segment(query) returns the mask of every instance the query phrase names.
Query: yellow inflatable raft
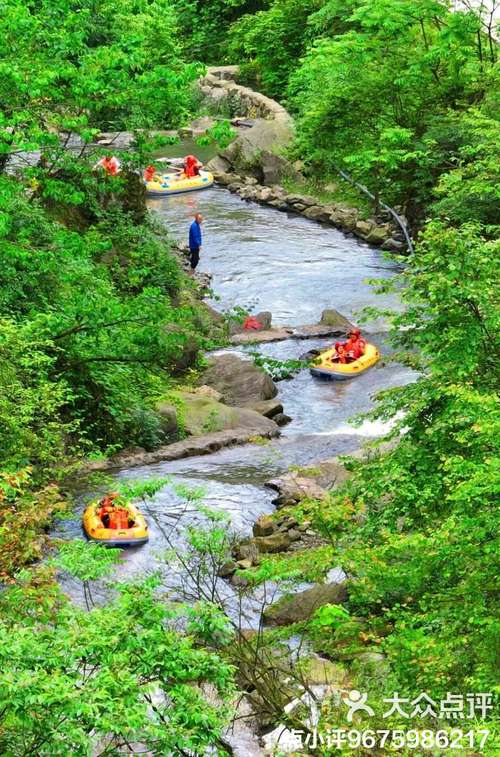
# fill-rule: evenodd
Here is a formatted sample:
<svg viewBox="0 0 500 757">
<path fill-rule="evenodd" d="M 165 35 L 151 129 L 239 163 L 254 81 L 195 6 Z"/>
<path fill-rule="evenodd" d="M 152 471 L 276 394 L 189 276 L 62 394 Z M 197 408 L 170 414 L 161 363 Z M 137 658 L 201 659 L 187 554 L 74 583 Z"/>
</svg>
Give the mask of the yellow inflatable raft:
<svg viewBox="0 0 500 757">
<path fill-rule="evenodd" d="M 98 513 L 101 506 L 100 502 L 92 504 L 86 508 L 83 517 L 83 528 L 86 534 L 89 539 L 106 545 L 116 547 L 135 546 L 143 544 L 149 540 L 148 527 L 145 519 L 141 512 L 132 504 L 127 504 L 127 509 L 129 513 L 129 527 L 122 529 L 113 529 L 105 527 Z"/>
<path fill-rule="evenodd" d="M 336 380 L 345 380 L 353 377 L 359 375 L 378 362 L 380 355 L 379 351 L 373 344 L 367 343 L 364 354 L 358 359 L 350 363 L 342 364 L 331 360 L 337 355 L 334 347 L 320 354 L 313 362 L 310 367 L 310 371 L 313 376 Z"/>
<path fill-rule="evenodd" d="M 212 186 L 214 182 L 214 178 L 212 173 L 201 170 L 198 176 L 190 178 L 180 178 L 180 175 L 176 173 L 167 173 L 155 176 L 153 180 L 146 183 L 146 190 L 148 195 L 153 196 L 166 196 L 193 191 L 206 189 Z"/>
</svg>

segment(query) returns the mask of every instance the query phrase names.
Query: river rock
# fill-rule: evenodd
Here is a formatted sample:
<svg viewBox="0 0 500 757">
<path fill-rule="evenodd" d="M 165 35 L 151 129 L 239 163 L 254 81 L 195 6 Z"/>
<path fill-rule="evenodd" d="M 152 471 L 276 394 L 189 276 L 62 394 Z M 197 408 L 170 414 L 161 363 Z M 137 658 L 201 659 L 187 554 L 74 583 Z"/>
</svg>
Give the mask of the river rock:
<svg viewBox="0 0 500 757">
<path fill-rule="evenodd" d="M 391 237 L 385 241 L 382 245 L 382 249 L 394 252 L 402 252 L 406 248 L 406 244 L 402 241 L 398 241 Z"/>
<path fill-rule="evenodd" d="M 373 223 L 366 221 L 358 221 L 355 226 L 353 230 L 356 235 L 366 240 L 373 228 Z"/>
<path fill-rule="evenodd" d="M 273 199 L 273 193 L 271 187 L 261 187 L 261 186 L 257 189 L 256 198 L 258 202 L 266 203 Z"/>
<path fill-rule="evenodd" d="M 365 240 L 371 244 L 378 245 L 382 244 L 390 237 L 391 231 L 390 226 L 388 225 L 382 225 L 376 226 L 371 230 Z"/>
<path fill-rule="evenodd" d="M 278 492 L 278 497 L 272 502 L 277 506 L 288 506 L 291 502 L 296 503 L 306 499 L 311 499 L 324 500 L 327 494 L 325 490 L 316 483 L 313 479 L 302 476 L 295 472 L 291 472 L 281 477 L 266 482 L 265 486 Z"/>
<path fill-rule="evenodd" d="M 170 461 L 214 453 L 225 447 L 250 443 L 257 436 L 270 439 L 279 436 L 279 426 L 265 418 L 271 425 L 267 427 L 267 431 L 263 428 L 257 432 L 248 428 L 238 428 L 204 434 L 203 436 L 192 436 L 177 442 L 165 445 L 151 451 L 127 449 L 109 458 L 100 459 L 86 462 L 84 468 L 87 472 L 103 471 L 149 465 L 164 461 Z"/>
<path fill-rule="evenodd" d="M 314 206 L 308 207 L 303 213 L 304 216 L 309 219 L 318 221 L 323 219 L 325 216 L 325 211 L 321 206 L 315 205 Z M 326 217 L 329 218 L 329 216 Z"/>
<path fill-rule="evenodd" d="M 249 586 L 250 582 L 245 576 L 238 574 L 240 573 L 236 573 L 232 575 L 230 580 L 232 585 L 237 588 L 245 588 Z"/>
<path fill-rule="evenodd" d="M 318 608 L 326 604 L 340 604 L 346 601 L 347 597 L 346 584 L 332 584 L 319 584 L 307 590 L 282 598 L 264 610 L 263 617 L 266 623 L 277 626 L 283 626 L 309 619 Z"/>
<path fill-rule="evenodd" d="M 194 390 L 194 394 L 198 396 L 205 397 L 213 400 L 219 403 L 222 399 L 222 395 L 216 390 L 212 387 L 205 385 L 203 385 L 198 387 Z"/>
<path fill-rule="evenodd" d="M 189 126 L 191 129 L 194 137 L 203 136 L 207 130 L 211 128 L 217 123 L 215 119 L 209 116 L 201 116 L 191 122 Z"/>
<path fill-rule="evenodd" d="M 341 333 L 348 333 L 353 328 L 353 324 L 339 312 L 332 308 L 322 311 L 320 322 L 322 324 L 337 328 Z"/>
<path fill-rule="evenodd" d="M 268 400 L 264 400 L 253 403 L 247 406 L 253 410 L 268 418 L 273 418 L 277 415 L 283 413 L 283 406 L 278 399 L 272 399 Z"/>
<path fill-rule="evenodd" d="M 210 161 L 207 165 L 207 170 L 211 170 L 216 176 L 217 183 L 218 183 L 224 186 L 228 186 L 232 184 L 240 184 L 242 180 L 241 176 L 237 174 L 229 172 L 219 172 L 215 170 L 215 165 L 212 169 L 213 161 Z"/>
<path fill-rule="evenodd" d="M 258 171 L 260 176 L 263 176 L 262 155 L 274 154 L 285 148 L 290 144 L 293 134 L 290 122 L 280 119 L 269 120 L 263 119 L 256 119 L 255 124 L 250 128 L 241 133 L 220 155 L 230 163 L 232 167 L 248 172 L 249 167 L 253 167 Z"/>
<path fill-rule="evenodd" d="M 216 177 L 218 182 L 223 184 L 225 183 L 229 184 L 234 180 L 229 172 L 230 166 L 231 166 L 230 162 L 225 159 L 220 155 L 217 155 L 208 162 L 206 166 L 207 170 L 212 172 Z"/>
<path fill-rule="evenodd" d="M 231 343 L 235 345 L 268 343 L 285 340 L 293 336 L 295 330 L 291 327 L 279 327 L 260 331 L 257 330 L 239 331 L 231 336 Z"/>
<path fill-rule="evenodd" d="M 263 330 L 268 330 L 271 328 L 272 318 L 272 313 L 269 311 L 260 311 L 255 316 L 256 320 L 261 324 Z"/>
<path fill-rule="evenodd" d="M 237 560 L 236 565 L 239 570 L 246 570 L 252 568 L 253 563 L 252 560 L 248 559 Z"/>
<path fill-rule="evenodd" d="M 248 559 L 254 564 L 258 562 L 260 553 L 256 543 L 254 539 L 247 539 L 234 547 L 233 552 L 234 556 L 237 560 L 241 560 Z"/>
<path fill-rule="evenodd" d="M 209 359 L 207 367 L 201 377 L 201 383 L 209 385 L 217 390 L 228 404 L 242 406 L 255 402 L 274 398 L 277 393 L 277 388 L 269 375 L 256 366 L 253 362 L 247 361 L 231 353 L 213 356 Z"/>
<path fill-rule="evenodd" d="M 281 427 L 285 425 L 286 425 L 292 421 L 292 418 L 288 415 L 284 413 L 277 413 L 277 414 L 273 416 L 273 420 L 277 425 Z"/>
<path fill-rule="evenodd" d="M 223 563 L 218 572 L 218 576 L 222 578 L 227 578 L 234 574 L 237 568 L 237 563 L 233 560 L 228 560 Z"/>
<path fill-rule="evenodd" d="M 160 428 L 166 438 L 177 435 L 178 431 L 177 411 L 175 407 L 168 403 L 164 402 L 159 404 L 156 409 L 160 420 Z"/>
<path fill-rule="evenodd" d="M 268 515 L 261 515 L 253 526 L 253 533 L 255 537 L 262 537 L 269 536 L 276 531 L 276 525 L 272 518 Z"/>
<path fill-rule="evenodd" d="M 265 434 L 276 427 L 273 421 L 249 408 L 232 407 L 222 403 L 207 394 L 207 389 L 215 392 L 215 396 L 222 396 L 212 387 L 200 387 L 197 391 L 191 392 L 175 391 L 170 394 L 175 400 L 172 404 L 177 414 L 178 423 L 189 436 L 202 436 L 208 433 L 223 431 L 229 429 L 245 428 L 255 436 Z M 167 411 L 166 405 L 162 402 L 161 409 L 164 417 Z M 201 388 L 203 393 L 198 393 Z"/>
<path fill-rule="evenodd" d="M 359 214 L 357 209 L 346 206 L 336 205 L 330 217 L 330 220 L 334 225 L 346 230 L 351 231 L 355 228 Z"/>
<path fill-rule="evenodd" d="M 290 547 L 291 541 L 287 533 L 281 532 L 277 532 L 268 536 L 256 537 L 254 540 L 260 553 L 277 553 L 286 551 Z"/>
<path fill-rule="evenodd" d="M 279 198 L 272 200 L 268 203 L 270 206 L 282 211 L 284 211 L 288 209 L 287 202 Z"/>
<path fill-rule="evenodd" d="M 318 202 L 314 198 L 306 195 L 296 194 L 287 194 L 285 200 L 286 198 L 287 203 L 293 206 L 299 204 L 305 207 L 315 206 Z"/>
<path fill-rule="evenodd" d="M 293 164 L 284 157 L 268 150 L 261 152 L 260 158 L 263 180 L 264 184 L 269 185 L 275 184 L 281 181 L 285 178 L 296 180 L 300 177 Z"/>
</svg>

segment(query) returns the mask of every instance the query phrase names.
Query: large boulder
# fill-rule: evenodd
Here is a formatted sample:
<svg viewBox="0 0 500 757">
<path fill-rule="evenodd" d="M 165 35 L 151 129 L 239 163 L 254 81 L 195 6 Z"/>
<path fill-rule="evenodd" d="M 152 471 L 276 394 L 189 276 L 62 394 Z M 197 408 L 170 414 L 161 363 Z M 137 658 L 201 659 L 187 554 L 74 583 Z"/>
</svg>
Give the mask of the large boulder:
<svg viewBox="0 0 500 757">
<path fill-rule="evenodd" d="M 283 597 L 275 603 L 265 609 L 263 615 L 265 622 L 271 625 L 280 626 L 288 625 L 310 619 L 318 608 L 326 604 L 341 604 L 347 600 L 347 591 L 345 583 L 331 583 L 329 584 L 320 584 L 301 592 Z"/>
<path fill-rule="evenodd" d="M 176 436 L 178 432 L 178 428 L 177 411 L 175 407 L 169 403 L 162 402 L 156 407 L 160 422 L 160 428 L 165 438 L 168 439 Z"/>
<path fill-rule="evenodd" d="M 281 182 L 285 177 L 296 181 L 301 179 L 300 175 L 294 167 L 292 163 L 282 156 L 267 150 L 261 152 L 260 157 L 260 162 L 262 173 L 263 183 L 270 186 Z"/>
<path fill-rule="evenodd" d="M 253 402 L 248 406 L 255 411 L 269 418 L 272 418 L 277 415 L 283 413 L 283 406 L 281 402 L 277 399 L 271 399 L 269 400 L 261 400 L 257 402 Z"/>
<path fill-rule="evenodd" d="M 257 119 L 254 125 L 238 136 L 220 155 L 235 169 L 240 169 L 246 171 L 253 168 L 257 169 L 259 176 L 263 174 L 262 156 L 270 153 L 277 155 L 290 145 L 293 135 L 291 124 L 285 120 L 279 119 L 271 120 Z"/>
<path fill-rule="evenodd" d="M 255 435 L 265 435 L 275 430 L 276 424 L 256 411 L 246 408 L 231 407 L 218 401 L 207 393 L 207 387 L 201 387 L 202 393 L 196 393 L 177 391 L 172 393 L 172 407 L 176 410 L 178 426 L 189 436 L 202 436 L 206 434 L 232 429 L 244 429 Z M 162 417 L 167 417 L 168 404 L 162 403 L 159 408 Z"/>
<path fill-rule="evenodd" d="M 231 165 L 229 161 L 224 158 L 220 155 L 217 155 L 209 161 L 206 166 L 207 170 L 211 171 L 217 178 L 221 183 L 226 183 L 224 179 L 225 175 L 230 177 L 227 183 L 231 183 L 231 176 L 228 172 Z"/>
<path fill-rule="evenodd" d="M 244 360 L 231 352 L 214 356 L 208 360 L 208 364 L 201 377 L 201 383 L 211 386 L 221 394 L 227 404 L 241 406 L 262 400 L 272 399 L 277 393 L 277 388 L 269 375 L 256 366 L 252 361 Z"/>
</svg>

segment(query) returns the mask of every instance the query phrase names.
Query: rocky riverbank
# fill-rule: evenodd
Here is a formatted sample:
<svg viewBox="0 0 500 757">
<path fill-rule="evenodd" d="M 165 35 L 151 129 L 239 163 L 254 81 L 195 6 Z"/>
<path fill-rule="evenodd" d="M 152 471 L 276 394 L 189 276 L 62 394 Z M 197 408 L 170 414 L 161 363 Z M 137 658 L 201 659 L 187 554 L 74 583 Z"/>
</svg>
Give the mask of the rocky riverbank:
<svg viewBox="0 0 500 757">
<path fill-rule="evenodd" d="M 269 186 L 261 183 L 253 176 L 225 172 L 215 173 L 217 182 L 245 200 L 271 206 L 281 211 L 296 213 L 310 219 L 339 229 L 347 234 L 351 234 L 374 246 L 393 252 L 403 252 L 405 248 L 404 238 L 401 231 L 388 219 L 383 221 L 373 218 L 363 219 L 359 210 L 345 203 L 323 203 L 317 198 L 310 195 L 287 191 L 283 186 L 276 184 Z"/>
<path fill-rule="evenodd" d="M 342 637 L 329 644 L 327 649 L 318 648 L 309 640 L 298 655 L 294 655 L 291 637 L 298 643 L 297 636 L 321 608 L 341 607 L 349 599 L 350 579 L 340 566 L 327 572 L 323 580 L 265 603 L 262 610 L 262 625 L 258 632 L 242 632 L 239 644 L 249 645 L 244 654 L 235 654 L 248 708 L 253 715 L 253 727 L 264 748 L 263 754 L 275 754 L 276 749 L 285 754 L 297 754 L 289 715 L 298 708 L 298 727 L 308 730 L 325 702 L 334 702 L 338 705 L 354 686 L 358 675 L 375 678 L 387 675 L 387 661 L 367 631 L 366 620 L 361 617 L 350 617 Z M 319 535 L 304 515 L 308 502 L 326 499 L 351 476 L 351 472 L 337 456 L 300 471 L 293 470 L 265 484 L 277 494 L 273 501 L 277 509 L 274 514 L 259 517 L 253 527 L 253 535 L 235 544 L 231 556 L 221 568 L 220 575 L 227 579 L 242 593 L 256 591 L 252 577 L 266 559 L 304 554 L 304 565 L 314 549 L 331 547 L 330 541 Z M 275 696 L 275 681 L 262 677 L 259 672 L 263 665 L 270 665 L 288 673 L 278 687 L 280 697 Z M 365 448 L 351 455 L 356 459 L 366 459 L 374 453 Z M 379 638 L 391 630 L 387 627 L 380 627 Z M 276 628 L 281 641 L 291 635 L 288 643 L 276 640 Z M 249 666 L 248 659 L 250 651 L 253 655 L 253 666 Z M 387 444 L 377 454 L 387 450 Z"/>
<path fill-rule="evenodd" d="M 253 442 L 259 439 L 271 439 L 280 435 L 280 427 L 291 420 L 284 410 L 283 405 L 276 397 L 278 390 L 274 380 L 250 359 L 246 359 L 234 353 L 228 352 L 209 356 L 205 369 L 200 372 L 195 386 L 173 390 L 157 404 L 156 411 L 160 419 L 161 432 L 170 442 L 150 451 L 140 447 L 121 451 L 112 457 L 86 462 L 85 471 L 100 471 L 134 467 L 213 453 L 225 447 Z M 263 320 L 266 327 L 258 330 L 244 330 L 242 324 L 232 324 L 229 340 L 233 345 L 256 344 L 291 339 L 345 336 L 353 325 L 333 308 L 323 312 L 319 323 L 293 327 L 272 328 L 270 312 Z"/>
<path fill-rule="evenodd" d="M 233 142 L 208 164 L 217 182 L 247 200 L 269 205 L 283 211 L 298 213 L 306 217 L 335 227 L 349 234 L 354 235 L 370 244 L 392 252 L 403 252 L 406 248 L 405 238 L 400 227 L 395 224 L 390 214 L 382 211 L 377 217 L 365 218 L 358 208 L 344 202 L 322 202 L 316 197 L 303 193 L 288 192 L 282 185 L 283 179 L 291 179 L 299 186 L 304 183 L 301 162 L 293 164 L 284 156 L 293 139 L 293 119 L 279 103 L 236 82 L 239 71 L 237 66 L 211 67 L 199 83 L 200 91 L 212 108 L 223 106 L 232 112 L 252 118 L 250 128 L 243 130 Z"/>
</svg>

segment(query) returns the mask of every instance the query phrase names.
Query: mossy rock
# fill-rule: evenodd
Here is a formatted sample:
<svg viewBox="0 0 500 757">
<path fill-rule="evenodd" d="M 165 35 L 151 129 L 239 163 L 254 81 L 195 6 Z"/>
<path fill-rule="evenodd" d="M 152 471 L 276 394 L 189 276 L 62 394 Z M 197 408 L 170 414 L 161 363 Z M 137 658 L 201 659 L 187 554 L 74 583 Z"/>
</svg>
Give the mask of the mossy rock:
<svg viewBox="0 0 500 757">
<path fill-rule="evenodd" d="M 187 392 L 178 391 L 172 393 L 181 409 L 183 427 L 186 433 L 191 436 L 201 436 L 207 433 L 218 431 L 237 426 L 238 413 L 232 408 L 209 397 Z"/>
<path fill-rule="evenodd" d="M 199 437 L 210 433 L 222 431 L 228 429 L 245 428 L 252 432 L 264 434 L 277 428 L 273 421 L 250 409 L 231 407 L 203 394 L 185 391 L 174 391 L 169 394 L 169 402 L 162 403 L 157 407 L 161 415 L 170 414 L 173 407 L 176 412 L 179 427 L 189 436 Z"/>
</svg>

